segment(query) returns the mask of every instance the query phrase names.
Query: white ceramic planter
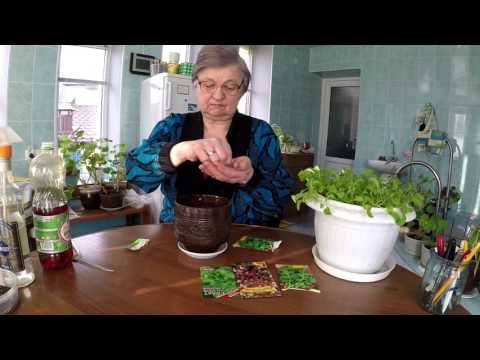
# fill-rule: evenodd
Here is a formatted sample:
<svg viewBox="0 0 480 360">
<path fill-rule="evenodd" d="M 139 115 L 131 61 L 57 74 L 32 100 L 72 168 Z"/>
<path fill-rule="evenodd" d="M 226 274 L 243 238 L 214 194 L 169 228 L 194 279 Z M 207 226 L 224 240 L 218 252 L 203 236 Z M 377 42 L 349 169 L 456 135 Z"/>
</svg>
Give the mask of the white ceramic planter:
<svg viewBox="0 0 480 360">
<path fill-rule="evenodd" d="M 421 249 L 423 244 L 423 240 L 417 240 L 409 236 L 407 235 L 409 234 L 404 234 L 404 237 L 405 251 L 411 255 L 415 257 L 420 257 L 421 255 Z"/>
<path fill-rule="evenodd" d="M 362 207 L 331 200 L 320 197 L 319 201 L 307 201 L 307 205 L 316 211 L 315 216 L 315 232 L 318 254 L 322 261 L 336 268 L 356 273 L 371 274 L 376 272 L 380 269 L 392 252 L 399 233 L 399 227 L 385 209 L 377 208 L 372 209 L 373 218 L 369 217 Z M 407 221 L 411 221 L 416 217 L 414 212 L 408 214 Z M 327 207 L 331 210 L 331 215 L 325 215 L 323 211 Z"/>
</svg>

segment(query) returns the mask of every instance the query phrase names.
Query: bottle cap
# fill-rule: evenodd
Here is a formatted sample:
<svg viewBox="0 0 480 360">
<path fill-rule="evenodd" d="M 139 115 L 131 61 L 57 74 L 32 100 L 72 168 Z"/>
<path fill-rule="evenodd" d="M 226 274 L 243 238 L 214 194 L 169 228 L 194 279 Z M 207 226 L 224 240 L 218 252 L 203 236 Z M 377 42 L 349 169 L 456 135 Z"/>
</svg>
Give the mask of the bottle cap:
<svg viewBox="0 0 480 360">
<path fill-rule="evenodd" d="M 11 159 L 12 153 L 12 146 L 8 144 L 4 144 L 0 145 L 0 158 L 3 159 Z"/>
</svg>

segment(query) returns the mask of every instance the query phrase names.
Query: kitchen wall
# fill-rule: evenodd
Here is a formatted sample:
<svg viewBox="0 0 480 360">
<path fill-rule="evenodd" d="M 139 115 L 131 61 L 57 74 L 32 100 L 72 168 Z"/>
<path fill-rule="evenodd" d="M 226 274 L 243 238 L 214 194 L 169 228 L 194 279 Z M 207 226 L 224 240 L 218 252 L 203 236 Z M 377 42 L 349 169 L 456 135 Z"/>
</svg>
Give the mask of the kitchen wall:
<svg viewBox="0 0 480 360">
<path fill-rule="evenodd" d="M 478 212 L 480 208 L 480 193 L 479 189 L 480 167 L 480 46 L 457 45 L 391 46 L 319 46 L 311 48 L 309 72 L 319 74 L 332 71 L 359 69 L 361 79 L 359 121 L 355 167 L 357 172 L 367 168 L 367 159 L 377 159 L 379 155 L 391 155 L 391 139 L 396 143 L 397 155 L 410 147 L 414 139 L 416 115 L 427 102 L 431 102 L 435 109 L 439 127 L 456 140 L 461 151 L 461 157 L 457 153 L 454 162 L 453 183 L 464 193 L 460 208 L 465 211 Z M 448 151 L 441 156 L 435 156 L 420 154 L 418 158 L 429 162 L 442 172 L 442 181 L 446 183 L 446 173 L 448 162 Z"/>
<path fill-rule="evenodd" d="M 28 166 L 25 157 L 25 149 L 30 148 L 39 148 L 42 141 L 54 141 L 54 129 L 58 49 L 59 45 L 11 45 L 10 50 L 10 58 L 8 72 L 8 85 L 7 122 L 23 139 L 25 143 L 13 145 L 12 169 L 15 176 L 27 176 Z M 121 84 L 120 121 L 120 141 L 126 143 L 128 149 L 135 147 L 138 143 L 139 110 L 140 106 L 140 84 L 147 76 L 131 74 L 129 70 L 130 54 L 134 52 L 149 54 L 154 56 L 161 57 L 162 45 L 125 45 L 123 56 L 123 70 L 118 79 Z"/>
<path fill-rule="evenodd" d="M 120 126 L 121 128 L 121 142 L 126 144 L 127 151 L 139 145 L 140 98 L 141 88 L 141 82 L 148 77 L 144 75 L 131 74 L 129 70 L 130 58 L 131 53 L 137 53 L 146 54 L 161 58 L 162 52 L 162 45 L 125 45 L 123 73 L 122 87 L 121 116 Z"/>
<path fill-rule="evenodd" d="M 15 176 L 27 176 L 27 164 L 25 158 L 25 148 L 30 147 L 38 148 L 42 141 L 53 141 L 54 135 L 54 106 L 56 87 L 56 77 L 58 45 L 12 45 L 10 49 L 10 57 L 8 77 L 8 87 L 7 122 L 23 139 L 25 143 L 13 145 L 12 170 Z"/>
<path fill-rule="evenodd" d="M 317 142 L 318 130 L 318 121 L 320 114 L 320 77 L 316 74 L 309 73 L 310 46 L 304 45 L 274 45 L 273 52 L 272 79 L 270 117 L 270 123 L 279 125 L 287 132 L 291 134 L 300 142 L 309 141 L 315 146 Z"/>
</svg>

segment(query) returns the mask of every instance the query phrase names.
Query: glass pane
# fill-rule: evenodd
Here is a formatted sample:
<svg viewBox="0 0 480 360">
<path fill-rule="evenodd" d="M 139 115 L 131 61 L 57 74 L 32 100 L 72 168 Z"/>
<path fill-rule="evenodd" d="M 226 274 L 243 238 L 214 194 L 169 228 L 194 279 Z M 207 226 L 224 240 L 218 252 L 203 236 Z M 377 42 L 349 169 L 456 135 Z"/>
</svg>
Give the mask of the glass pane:
<svg viewBox="0 0 480 360">
<path fill-rule="evenodd" d="M 179 63 L 181 63 L 185 62 L 187 45 L 164 45 L 162 51 L 162 61 L 167 62 L 169 61 L 169 53 L 172 52 L 176 52 L 180 54 Z"/>
<path fill-rule="evenodd" d="M 65 78 L 82 79 L 86 80 L 105 81 L 105 67 L 106 49 L 101 49 L 81 46 L 61 45 L 60 68 L 60 77 Z"/>
<path fill-rule="evenodd" d="M 359 86 L 346 86 L 344 87 L 332 87 L 331 91 L 329 121 L 327 147 L 326 156 L 353 160 L 355 155 L 355 145 L 357 130 L 359 102 Z"/>
<path fill-rule="evenodd" d="M 70 134 L 79 127 L 85 131 L 84 138 L 100 138 L 102 111 L 103 85 L 89 85 L 77 83 L 71 83 L 59 82 L 58 122 L 58 135 Z"/>
</svg>

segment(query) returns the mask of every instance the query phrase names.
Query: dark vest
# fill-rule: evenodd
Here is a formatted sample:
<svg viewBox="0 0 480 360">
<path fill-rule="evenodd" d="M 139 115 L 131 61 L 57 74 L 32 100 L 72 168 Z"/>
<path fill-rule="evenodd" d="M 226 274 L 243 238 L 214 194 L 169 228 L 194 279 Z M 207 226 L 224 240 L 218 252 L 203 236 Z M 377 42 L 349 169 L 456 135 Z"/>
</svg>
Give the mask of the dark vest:
<svg viewBox="0 0 480 360">
<path fill-rule="evenodd" d="M 203 174 L 199 169 L 200 162 L 185 161 L 177 169 L 177 175 L 176 184 L 177 194 L 208 194 L 222 196 L 231 199 L 238 185 L 222 182 L 209 177 L 205 179 Z M 227 136 L 227 140 L 231 147 L 233 158 L 246 155 L 250 143 L 252 118 L 248 116 L 236 112 L 234 116 Z M 202 113 L 200 112 L 186 114 L 186 118 L 182 130 L 180 142 L 185 141 L 202 139 L 204 130 Z"/>
</svg>

